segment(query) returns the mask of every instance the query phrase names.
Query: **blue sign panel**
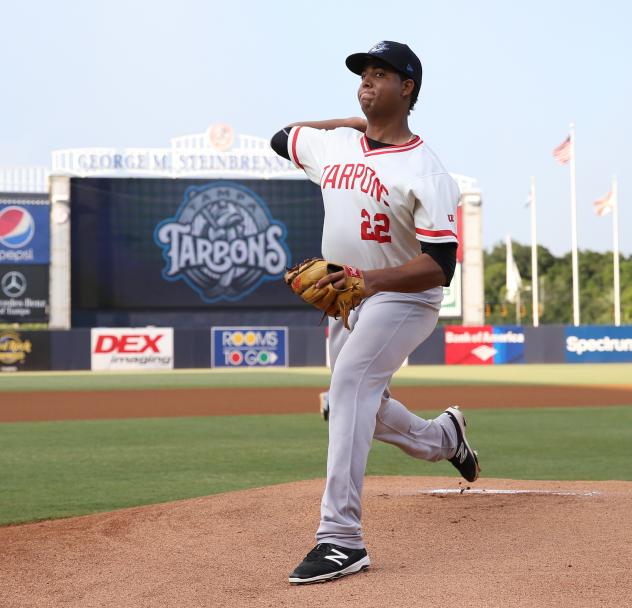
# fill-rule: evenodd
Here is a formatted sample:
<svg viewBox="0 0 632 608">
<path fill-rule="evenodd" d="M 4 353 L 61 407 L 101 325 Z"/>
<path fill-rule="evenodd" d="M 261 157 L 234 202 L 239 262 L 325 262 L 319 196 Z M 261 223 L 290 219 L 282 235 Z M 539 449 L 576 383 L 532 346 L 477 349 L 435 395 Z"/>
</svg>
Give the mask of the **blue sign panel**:
<svg viewBox="0 0 632 608">
<path fill-rule="evenodd" d="M 0 264 L 48 264 L 50 260 L 50 246 L 49 205 L 21 204 L 13 204 L 7 205 L 1 204 L 0 209 Z"/>
<path fill-rule="evenodd" d="M 494 326 L 492 332 L 494 355 L 494 364 L 502 364 L 525 363 L 525 336 L 523 328 L 519 326 Z"/>
<path fill-rule="evenodd" d="M 584 326 L 582 327 L 567 327 L 565 331 L 565 343 L 566 361 L 574 363 L 591 362 L 632 362 L 632 326 Z"/>
<path fill-rule="evenodd" d="M 219 182 L 200 186 L 192 186 L 187 191 L 175 217 L 162 221 L 154 230 L 154 241 L 162 248 L 166 266 L 161 274 L 166 281 L 184 280 L 205 302 L 238 301 L 255 291 L 263 282 L 280 279 L 290 263 L 290 253 L 286 243 L 287 231 L 286 226 L 273 218 L 264 200 L 251 189 L 234 182 Z"/>
<path fill-rule="evenodd" d="M 287 327 L 213 327 L 211 331 L 211 367 L 288 367 L 288 332 Z"/>
</svg>

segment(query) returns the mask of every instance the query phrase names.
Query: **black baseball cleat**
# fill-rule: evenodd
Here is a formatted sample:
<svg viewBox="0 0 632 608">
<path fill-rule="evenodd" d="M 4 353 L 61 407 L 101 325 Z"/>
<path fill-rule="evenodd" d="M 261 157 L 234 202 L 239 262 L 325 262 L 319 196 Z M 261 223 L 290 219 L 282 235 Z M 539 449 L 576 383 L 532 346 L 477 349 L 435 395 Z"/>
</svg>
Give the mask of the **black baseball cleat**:
<svg viewBox="0 0 632 608">
<path fill-rule="evenodd" d="M 315 546 L 293 572 L 289 575 L 289 583 L 294 584 L 306 584 L 324 582 L 361 571 L 369 567 L 370 561 L 365 549 L 352 549 L 328 543 L 322 543 Z"/>
<path fill-rule="evenodd" d="M 328 421 L 330 411 L 329 402 L 329 392 L 320 392 L 319 395 L 319 410 L 322 417 L 325 421 Z"/>
<path fill-rule="evenodd" d="M 451 406 L 445 410 L 455 427 L 457 436 L 457 448 L 454 457 L 449 460 L 466 480 L 470 482 L 475 482 L 480 473 L 480 469 L 477 452 L 471 448 L 465 436 L 466 419 L 458 406 Z"/>
</svg>

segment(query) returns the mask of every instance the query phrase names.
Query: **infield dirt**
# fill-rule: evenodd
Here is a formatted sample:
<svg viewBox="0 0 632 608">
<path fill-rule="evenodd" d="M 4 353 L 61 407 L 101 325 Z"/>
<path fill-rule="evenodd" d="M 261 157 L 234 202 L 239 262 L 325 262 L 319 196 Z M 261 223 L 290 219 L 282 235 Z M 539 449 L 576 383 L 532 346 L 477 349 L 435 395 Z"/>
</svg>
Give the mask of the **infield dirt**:
<svg viewBox="0 0 632 608">
<path fill-rule="evenodd" d="M 288 574 L 313 544 L 323 480 L 313 480 L 63 520 L 0 528 L 0 575 L 3 582 L 2 607 L 121 607 L 274 607 L 463 606 L 470 608 L 531 607 L 582 608 L 627 606 L 632 595 L 632 528 L 628 525 L 632 498 L 632 482 L 539 482 L 481 479 L 471 487 L 485 493 L 473 493 L 455 478 L 367 477 L 364 495 L 365 534 L 372 565 L 368 571 L 327 584 L 293 587 L 286 582 Z M 426 491 L 445 488 L 458 493 L 433 495 Z M 537 492 L 494 494 L 493 489 Z"/>
</svg>

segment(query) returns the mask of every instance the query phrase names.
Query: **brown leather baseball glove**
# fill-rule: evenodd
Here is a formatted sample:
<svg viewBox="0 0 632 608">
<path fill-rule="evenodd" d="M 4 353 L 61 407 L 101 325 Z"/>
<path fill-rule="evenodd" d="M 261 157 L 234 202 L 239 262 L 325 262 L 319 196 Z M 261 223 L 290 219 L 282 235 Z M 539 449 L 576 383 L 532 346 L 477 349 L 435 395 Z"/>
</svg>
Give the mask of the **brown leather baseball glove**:
<svg viewBox="0 0 632 608">
<path fill-rule="evenodd" d="M 288 269 L 284 276 L 284 281 L 292 290 L 296 294 L 306 302 L 323 311 L 324 315 L 342 318 L 345 328 L 349 329 L 348 318 L 350 313 L 365 297 L 365 286 L 361 271 L 350 266 L 341 265 L 329 262 L 321 258 L 311 258 Z M 316 287 L 319 280 L 328 275 L 340 271 L 344 271 L 344 286 L 337 289 L 331 282 L 322 288 Z"/>
</svg>

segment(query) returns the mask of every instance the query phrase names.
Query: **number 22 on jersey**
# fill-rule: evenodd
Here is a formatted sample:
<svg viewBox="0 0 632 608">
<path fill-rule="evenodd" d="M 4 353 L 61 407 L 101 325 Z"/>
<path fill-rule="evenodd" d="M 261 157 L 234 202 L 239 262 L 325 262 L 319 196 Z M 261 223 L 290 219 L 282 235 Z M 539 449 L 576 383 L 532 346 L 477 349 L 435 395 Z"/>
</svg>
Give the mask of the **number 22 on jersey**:
<svg viewBox="0 0 632 608">
<path fill-rule="evenodd" d="M 361 230 L 361 240 L 374 240 L 381 244 L 391 242 L 391 235 L 389 234 L 390 226 L 390 221 L 388 215 L 381 213 L 375 213 L 372 219 L 370 214 L 366 209 L 362 209 L 361 213 L 362 221 L 360 226 Z"/>
</svg>

